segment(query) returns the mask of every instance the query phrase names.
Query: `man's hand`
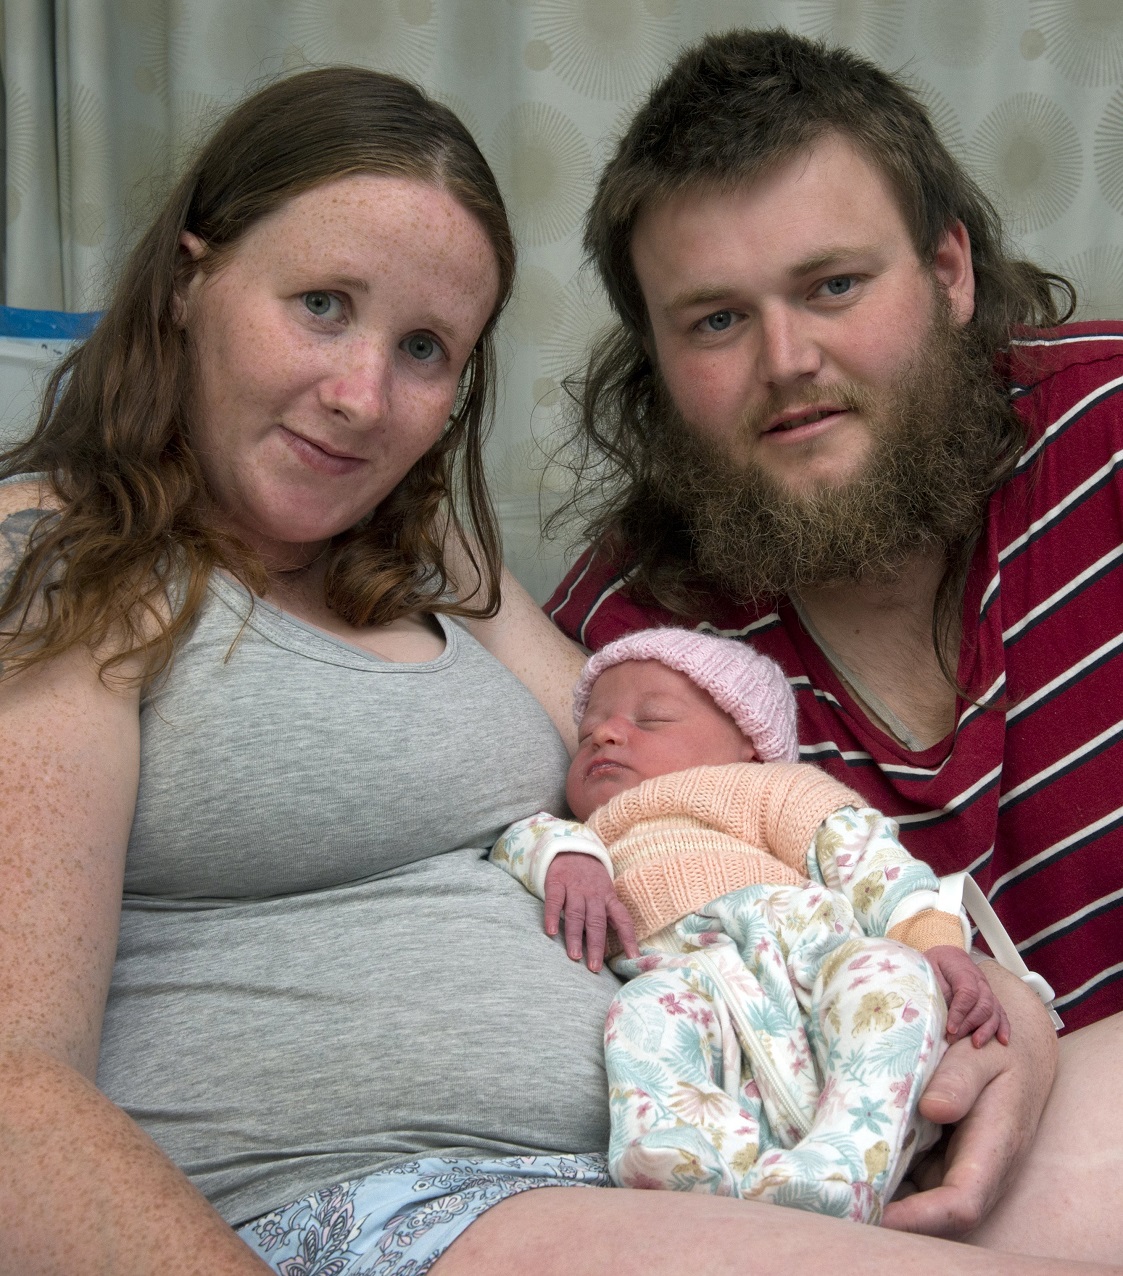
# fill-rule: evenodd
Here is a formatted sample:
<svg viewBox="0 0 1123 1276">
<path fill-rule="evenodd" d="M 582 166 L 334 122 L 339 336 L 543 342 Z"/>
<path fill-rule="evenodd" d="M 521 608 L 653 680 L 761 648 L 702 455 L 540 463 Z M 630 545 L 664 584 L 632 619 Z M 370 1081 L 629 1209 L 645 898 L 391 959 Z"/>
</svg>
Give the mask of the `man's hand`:
<svg viewBox="0 0 1123 1276">
<path fill-rule="evenodd" d="M 940 945 L 926 950 L 924 955 L 933 969 L 947 1006 L 946 1034 L 950 1043 L 970 1036 L 973 1046 L 979 1049 L 994 1037 L 1004 1046 L 1009 1044 L 1009 1021 L 1005 1012 L 980 969 L 965 951 L 950 945 Z"/>
<path fill-rule="evenodd" d="M 590 971 L 599 971 L 603 963 L 608 925 L 612 926 L 626 955 L 630 957 L 640 956 L 633 925 L 627 910 L 616 895 L 611 877 L 602 863 L 592 855 L 561 851 L 552 861 L 545 877 L 545 931 L 550 936 L 558 935 L 560 914 L 565 913 L 565 941 L 567 953 L 572 960 L 580 961 L 584 950 Z"/>
<path fill-rule="evenodd" d="M 1003 1047 L 995 1039 L 979 1050 L 962 1038 L 949 1048 L 920 1101 L 920 1113 L 939 1124 L 958 1123 L 944 1152 L 931 1155 L 909 1174 L 921 1191 L 888 1204 L 881 1225 L 899 1230 L 960 1239 L 976 1228 L 993 1207 L 1029 1149 L 1052 1084 L 1057 1058 L 1056 1036 L 1041 1002 L 1020 980 L 990 960 L 981 968 L 1012 1020 L 1011 1046 Z"/>
</svg>

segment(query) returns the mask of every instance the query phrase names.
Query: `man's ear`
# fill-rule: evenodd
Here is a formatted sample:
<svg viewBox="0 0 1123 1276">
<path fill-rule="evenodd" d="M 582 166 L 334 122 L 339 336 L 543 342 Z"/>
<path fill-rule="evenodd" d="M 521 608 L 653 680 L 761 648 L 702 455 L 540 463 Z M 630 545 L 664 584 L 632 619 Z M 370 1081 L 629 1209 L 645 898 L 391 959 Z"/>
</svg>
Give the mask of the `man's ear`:
<svg viewBox="0 0 1123 1276">
<path fill-rule="evenodd" d="M 202 269 L 195 269 L 182 287 L 177 287 L 173 302 L 173 319 L 176 325 L 182 328 L 186 325 L 191 299 L 203 276 Z M 179 236 L 179 250 L 181 255 L 199 264 L 207 253 L 207 246 L 196 234 L 185 230 Z"/>
<path fill-rule="evenodd" d="M 942 236 L 933 261 L 933 273 L 947 295 L 952 318 L 959 325 L 967 324 L 974 312 L 975 281 L 970 240 L 964 222 L 957 220 Z"/>
</svg>

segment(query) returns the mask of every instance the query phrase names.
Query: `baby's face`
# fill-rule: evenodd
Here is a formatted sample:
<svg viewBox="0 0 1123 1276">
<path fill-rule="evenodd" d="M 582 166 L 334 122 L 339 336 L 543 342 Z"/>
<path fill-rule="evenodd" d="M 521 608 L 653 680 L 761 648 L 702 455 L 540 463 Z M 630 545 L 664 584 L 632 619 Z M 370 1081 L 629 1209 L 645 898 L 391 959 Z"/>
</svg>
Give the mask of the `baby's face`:
<svg viewBox="0 0 1123 1276">
<path fill-rule="evenodd" d="M 574 815 L 582 821 L 614 796 L 650 778 L 700 765 L 717 765 L 754 760 L 754 748 L 727 714 L 687 676 L 656 661 L 630 661 L 608 668 L 595 683 L 579 731 L 579 747 L 568 774 L 566 793 Z"/>
</svg>

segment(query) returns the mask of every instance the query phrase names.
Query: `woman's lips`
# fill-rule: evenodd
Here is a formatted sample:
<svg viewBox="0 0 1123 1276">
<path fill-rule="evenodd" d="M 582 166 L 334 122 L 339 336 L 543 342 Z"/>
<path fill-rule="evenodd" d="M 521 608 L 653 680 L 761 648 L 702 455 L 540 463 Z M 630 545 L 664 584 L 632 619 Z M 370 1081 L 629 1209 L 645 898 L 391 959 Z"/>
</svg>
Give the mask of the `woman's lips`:
<svg viewBox="0 0 1123 1276">
<path fill-rule="evenodd" d="M 281 425 L 279 429 L 282 437 L 295 456 L 307 467 L 318 472 L 334 476 L 346 475 L 354 472 L 367 463 L 363 458 L 335 452 Z"/>
</svg>

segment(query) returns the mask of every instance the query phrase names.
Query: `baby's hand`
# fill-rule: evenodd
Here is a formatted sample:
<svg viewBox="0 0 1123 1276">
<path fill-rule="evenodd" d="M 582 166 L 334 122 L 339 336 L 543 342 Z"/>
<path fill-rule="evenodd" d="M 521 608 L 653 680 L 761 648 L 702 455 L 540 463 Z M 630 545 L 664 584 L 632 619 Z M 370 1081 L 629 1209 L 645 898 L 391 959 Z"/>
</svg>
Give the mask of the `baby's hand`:
<svg viewBox="0 0 1123 1276">
<path fill-rule="evenodd" d="M 980 1048 L 995 1036 L 1001 1045 L 1009 1044 L 1009 1020 L 979 968 L 963 950 L 949 945 L 942 945 L 927 949 L 924 955 L 932 966 L 948 1007 L 946 1033 L 949 1042 L 971 1035 L 973 1047 Z"/>
<path fill-rule="evenodd" d="M 602 968 L 608 924 L 612 925 L 627 957 L 638 957 L 639 952 L 631 919 L 625 907 L 616 896 L 612 879 L 603 864 L 592 855 L 561 851 L 553 859 L 545 877 L 545 931 L 550 936 L 558 935 L 560 914 L 565 912 L 565 940 L 568 956 L 574 961 L 581 961 L 583 935 L 588 968 L 594 972 Z"/>
</svg>

